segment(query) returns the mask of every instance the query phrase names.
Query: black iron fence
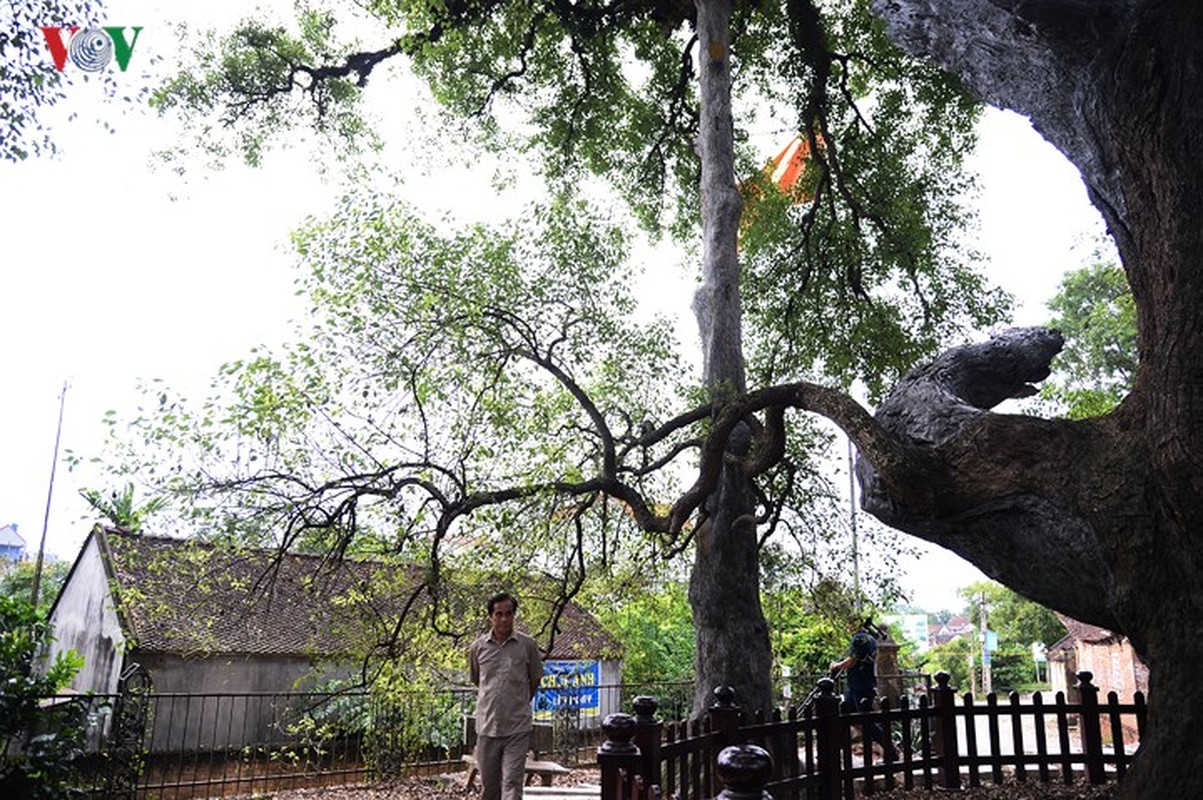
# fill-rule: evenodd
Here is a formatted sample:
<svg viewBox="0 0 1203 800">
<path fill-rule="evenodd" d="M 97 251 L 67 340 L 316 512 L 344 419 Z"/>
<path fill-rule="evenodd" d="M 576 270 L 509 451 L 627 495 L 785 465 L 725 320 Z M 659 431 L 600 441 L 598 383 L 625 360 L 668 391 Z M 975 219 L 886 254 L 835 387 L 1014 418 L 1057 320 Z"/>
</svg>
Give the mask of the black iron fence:
<svg viewBox="0 0 1203 800">
<path fill-rule="evenodd" d="M 68 705 L 89 719 L 86 755 L 79 761 L 77 787 L 92 797 L 167 800 L 222 797 L 328 785 L 366 783 L 406 774 L 427 774 L 460 770 L 468 745 L 465 721 L 475 710 L 475 689 L 465 687 L 385 695 L 369 691 L 237 693 L 157 693 L 148 684 L 123 681 L 121 693 L 114 695 L 72 695 L 45 699 L 45 704 Z M 603 741 L 602 718 L 648 693 L 663 698 L 666 711 L 688 715 L 693 685 L 683 681 L 599 686 L 588 703 L 570 703 L 538 720 L 540 749 L 569 766 L 583 757 L 592 760 L 592 751 Z"/>
<path fill-rule="evenodd" d="M 123 680 L 120 694 L 50 697 L 44 702 L 73 709 L 75 716 L 89 719 L 86 754 L 80 761 L 76 786 L 94 798 L 214 798 L 319 786 L 367 783 L 400 775 L 457 772 L 471 744 L 465 722 L 475 711 L 475 689 L 463 687 L 385 695 L 368 691 L 315 692 L 185 693 L 154 693 L 144 673 L 133 669 Z M 690 716 L 694 687 L 690 681 L 591 686 L 587 700 L 561 703 L 555 710 L 538 715 L 535 749 L 564 765 L 593 761 L 593 753 L 606 740 L 601 721 L 610 713 L 632 707 L 637 696 L 656 696 L 661 718 L 684 719 Z M 795 678 L 794 695 L 805 684 Z"/>
</svg>

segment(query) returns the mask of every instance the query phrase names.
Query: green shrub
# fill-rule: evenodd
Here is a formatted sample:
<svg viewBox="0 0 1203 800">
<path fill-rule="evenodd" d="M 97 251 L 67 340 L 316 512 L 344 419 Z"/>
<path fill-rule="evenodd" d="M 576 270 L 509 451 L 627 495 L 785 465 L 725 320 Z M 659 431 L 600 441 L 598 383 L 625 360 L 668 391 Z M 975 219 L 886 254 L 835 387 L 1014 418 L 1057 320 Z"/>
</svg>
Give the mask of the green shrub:
<svg viewBox="0 0 1203 800">
<path fill-rule="evenodd" d="M 26 600 L 0 595 L 0 744 L 4 758 L 0 766 L 0 796 L 36 800 L 70 797 L 83 793 L 71 786 L 76 764 L 82 755 L 88 720 L 86 704 L 71 702 L 42 706 L 39 701 L 55 694 L 68 684 L 84 662 L 74 651 L 58 655 L 43 675 L 36 674 L 37 659 L 51 639 L 49 623 Z"/>
</svg>

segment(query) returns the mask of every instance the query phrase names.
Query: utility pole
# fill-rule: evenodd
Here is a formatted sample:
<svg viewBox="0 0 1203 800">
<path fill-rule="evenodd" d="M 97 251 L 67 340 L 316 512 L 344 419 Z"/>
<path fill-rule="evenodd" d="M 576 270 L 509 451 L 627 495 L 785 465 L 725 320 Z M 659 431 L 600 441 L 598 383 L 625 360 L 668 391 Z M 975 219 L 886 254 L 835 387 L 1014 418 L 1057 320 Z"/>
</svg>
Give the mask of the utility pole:
<svg viewBox="0 0 1203 800">
<path fill-rule="evenodd" d="M 69 386 L 65 380 L 60 396 L 60 405 L 48 491 L 42 531 L 37 555 L 31 595 L 31 603 L 36 608 L 38 602 L 48 524 L 60 443 L 66 392 Z"/>
<path fill-rule="evenodd" d="M 980 624 L 980 636 L 982 667 L 982 695 L 987 695 L 992 691 L 991 668 L 991 660 L 988 643 L 987 605 L 984 592 L 979 598 Z"/>
</svg>

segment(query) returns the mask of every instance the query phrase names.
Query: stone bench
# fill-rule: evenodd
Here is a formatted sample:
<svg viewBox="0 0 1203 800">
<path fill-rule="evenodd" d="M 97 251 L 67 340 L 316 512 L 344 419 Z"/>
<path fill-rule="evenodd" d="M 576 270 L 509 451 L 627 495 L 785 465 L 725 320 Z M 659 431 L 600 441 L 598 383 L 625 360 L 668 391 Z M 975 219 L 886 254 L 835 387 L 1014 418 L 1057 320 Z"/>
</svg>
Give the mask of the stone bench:
<svg viewBox="0 0 1203 800">
<path fill-rule="evenodd" d="M 525 763 L 526 783 L 530 784 L 533 779 L 537 777 L 543 786 L 551 787 L 553 778 L 558 775 L 565 775 L 570 773 L 569 769 L 557 763 L 546 760 L 540 760 L 528 755 Z M 462 761 L 469 766 L 464 786 L 465 790 L 473 790 L 478 772 L 477 762 L 474 755 L 462 755 Z"/>
</svg>

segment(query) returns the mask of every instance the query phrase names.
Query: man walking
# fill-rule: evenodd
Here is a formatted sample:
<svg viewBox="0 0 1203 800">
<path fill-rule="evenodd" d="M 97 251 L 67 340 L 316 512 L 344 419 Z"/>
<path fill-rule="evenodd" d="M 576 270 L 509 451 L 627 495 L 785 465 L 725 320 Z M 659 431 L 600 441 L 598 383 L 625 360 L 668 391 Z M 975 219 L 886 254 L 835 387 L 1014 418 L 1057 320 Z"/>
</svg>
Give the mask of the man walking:
<svg viewBox="0 0 1203 800">
<path fill-rule="evenodd" d="M 533 725 L 531 702 L 542 680 L 542 656 L 534 639 L 513 629 L 519 601 L 508 593 L 503 592 L 488 598 L 487 607 L 490 630 L 472 642 L 468 649 L 470 679 L 478 688 L 476 715 L 477 743 L 475 753 L 482 786 L 482 800 L 521 800 L 525 773 L 525 758 Z"/>
</svg>

